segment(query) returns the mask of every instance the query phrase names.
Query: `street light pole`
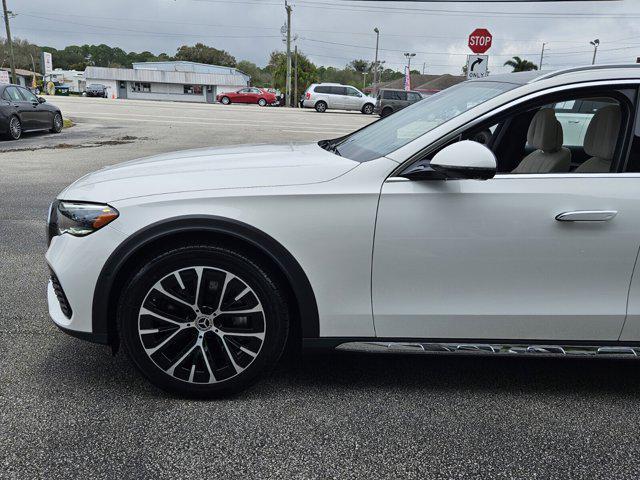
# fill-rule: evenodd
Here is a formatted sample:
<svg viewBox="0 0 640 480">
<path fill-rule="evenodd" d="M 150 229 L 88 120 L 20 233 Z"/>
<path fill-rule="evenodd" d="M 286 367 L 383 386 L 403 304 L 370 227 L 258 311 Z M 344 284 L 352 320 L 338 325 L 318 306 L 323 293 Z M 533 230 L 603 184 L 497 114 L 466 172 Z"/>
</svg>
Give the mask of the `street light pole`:
<svg viewBox="0 0 640 480">
<path fill-rule="evenodd" d="M 374 89 L 377 82 L 378 74 L 378 57 L 379 35 L 379 29 L 375 26 L 374 31 L 376 34 L 376 47 L 375 51 L 374 70 L 373 79 Z"/>
<path fill-rule="evenodd" d="M 363 76 L 363 91 L 366 87 L 366 80 L 367 72 L 362 72 Z"/>
<path fill-rule="evenodd" d="M 594 51 L 592 61 L 592 65 L 596 64 L 595 63 L 597 51 L 598 47 L 600 43 L 599 39 L 594 39 L 596 40 L 590 41 L 590 43 L 593 47 L 594 45 Z"/>
<path fill-rule="evenodd" d="M 414 53 L 404 53 L 404 55 L 407 59 L 408 61 L 408 65 L 409 75 L 411 71 L 410 66 L 411 62 L 411 58 L 416 56 L 416 54 Z"/>
<path fill-rule="evenodd" d="M 7 40 L 9 48 L 10 57 L 10 61 L 12 81 L 15 84 L 17 84 L 17 80 L 15 70 L 15 61 L 12 40 L 11 36 L 9 20 L 9 15 L 12 13 L 8 11 L 7 6 L 6 0 L 2 0 L 3 6 L 3 13 L 6 31 Z"/>
</svg>

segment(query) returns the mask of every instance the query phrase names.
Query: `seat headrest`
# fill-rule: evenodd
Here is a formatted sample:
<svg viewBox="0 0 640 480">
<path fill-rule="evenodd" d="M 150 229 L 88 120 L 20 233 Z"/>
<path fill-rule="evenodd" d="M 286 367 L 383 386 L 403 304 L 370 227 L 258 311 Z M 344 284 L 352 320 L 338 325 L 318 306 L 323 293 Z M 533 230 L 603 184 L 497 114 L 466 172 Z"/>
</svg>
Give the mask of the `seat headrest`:
<svg viewBox="0 0 640 480">
<path fill-rule="evenodd" d="M 528 144 L 539 150 L 549 153 L 556 152 L 562 147 L 563 141 L 563 131 L 560 122 L 556 119 L 554 110 L 550 108 L 541 108 L 534 116 L 530 124 L 527 134 L 527 140 Z"/>
<path fill-rule="evenodd" d="M 589 124 L 585 135 L 584 144 L 584 149 L 585 153 L 592 157 L 598 157 L 609 161 L 613 159 L 615 148 L 617 143 L 621 120 L 621 113 L 619 105 L 609 105 L 599 108 L 592 118 Z"/>
</svg>

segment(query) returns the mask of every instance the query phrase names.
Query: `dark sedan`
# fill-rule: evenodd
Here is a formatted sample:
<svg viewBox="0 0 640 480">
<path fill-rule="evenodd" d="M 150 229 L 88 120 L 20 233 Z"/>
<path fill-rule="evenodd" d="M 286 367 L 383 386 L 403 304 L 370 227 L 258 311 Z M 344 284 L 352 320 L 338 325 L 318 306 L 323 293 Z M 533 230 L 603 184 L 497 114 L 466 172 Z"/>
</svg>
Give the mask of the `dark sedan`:
<svg viewBox="0 0 640 480">
<path fill-rule="evenodd" d="M 23 132 L 43 130 L 47 130 L 53 133 L 59 133 L 63 126 L 63 119 L 60 109 L 52 104 L 48 104 L 44 98 L 38 97 L 27 89 L 17 85 L 0 85 L 0 132 L 10 139 L 16 140 L 20 138 Z"/>
<path fill-rule="evenodd" d="M 91 97 L 98 97 L 107 98 L 107 89 L 105 85 L 99 84 L 91 84 L 86 87 L 86 96 Z"/>
</svg>

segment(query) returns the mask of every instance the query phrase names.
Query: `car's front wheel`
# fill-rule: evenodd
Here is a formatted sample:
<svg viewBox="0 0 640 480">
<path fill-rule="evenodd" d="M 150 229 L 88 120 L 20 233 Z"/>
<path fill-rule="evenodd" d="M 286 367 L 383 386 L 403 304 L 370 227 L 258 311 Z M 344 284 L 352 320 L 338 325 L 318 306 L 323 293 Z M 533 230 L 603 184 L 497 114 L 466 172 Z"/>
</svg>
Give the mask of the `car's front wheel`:
<svg viewBox="0 0 640 480">
<path fill-rule="evenodd" d="M 53 118 L 52 125 L 51 129 L 50 130 L 51 133 L 59 133 L 62 131 L 63 125 L 63 119 L 61 114 L 60 113 L 56 113 Z"/>
<path fill-rule="evenodd" d="M 214 397 L 231 394 L 247 388 L 276 363 L 283 351 L 289 331 L 289 315 L 285 297 L 270 271 L 239 252 L 211 245 L 192 245 L 177 247 L 146 262 L 127 284 L 120 300 L 118 312 L 118 326 L 121 342 L 135 365 L 156 386 L 171 392 L 189 396 Z"/>
</svg>

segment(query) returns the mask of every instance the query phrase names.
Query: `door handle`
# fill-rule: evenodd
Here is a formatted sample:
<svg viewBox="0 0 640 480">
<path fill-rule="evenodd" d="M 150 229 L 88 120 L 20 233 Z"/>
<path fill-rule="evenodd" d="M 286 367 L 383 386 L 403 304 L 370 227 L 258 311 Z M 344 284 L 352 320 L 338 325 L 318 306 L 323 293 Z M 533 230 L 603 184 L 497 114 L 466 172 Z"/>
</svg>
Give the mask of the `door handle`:
<svg viewBox="0 0 640 480">
<path fill-rule="evenodd" d="M 578 124 L 581 122 L 578 120 L 569 120 L 568 123 L 573 124 Z"/>
<path fill-rule="evenodd" d="M 614 218 L 618 212 L 614 210 L 581 210 L 579 211 L 569 211 L 558 214 L 555 218 L 557 221 L 568 222 L 599 222 L 608 221 Z"/>
</svg>

